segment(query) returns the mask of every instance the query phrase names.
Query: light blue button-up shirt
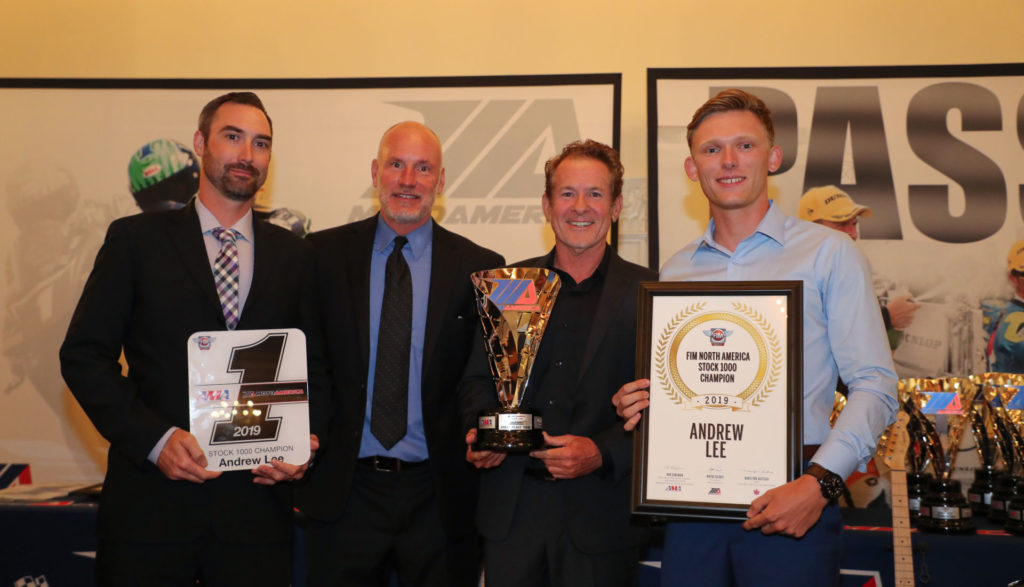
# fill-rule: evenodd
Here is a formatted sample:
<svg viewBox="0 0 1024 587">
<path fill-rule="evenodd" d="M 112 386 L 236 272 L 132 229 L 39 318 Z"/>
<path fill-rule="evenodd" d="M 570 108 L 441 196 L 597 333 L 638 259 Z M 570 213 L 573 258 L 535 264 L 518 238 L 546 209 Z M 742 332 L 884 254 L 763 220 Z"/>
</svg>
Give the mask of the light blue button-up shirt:
<svg viewBox="0 0 1024 587">
<path fill-rule="evenodd" d="M 369 352 L 369 367 L 367 377 L 367 399 L 359 457 L 382 455 L 409 461 L 421 461 L 429 458 L 423 422 L 421 389 L 422 375 L 422 363 L 430 285 L 433 219 L 407 235 L 408 241 L 402 251 L 410 269 L 413 292 L 413 308 L 409 376 L 407 434 L 388 451 L 383 446 L 370 430 L 378 338 L 382 303 L 385 284 L 385 271 L 387 259 L 393 249 L 393 240 L 397 235 L 381 217 L 378 221 L 373 245 L 370 271 L 369 328 L 370 343 Z"/>
<path fill-rule="evenodd" d="M 753 234 L 740 242 L 733 253 L 715 242 L 713 219 L 702 237 L 680 250 L 662 266 L 661 281 L 705 280 L 726 281 L 796 280 L 803 281 L 803 413 L 804 443 L 822 445 L 811 460 L 845 478 L 872 457 L 878 437 L 895 417 L 897 381 L 883 323 L 873 291 L 869 263 L 844 233 L 784 215 L 773 203 Z M 846 406 L 832 431 L 828 424 L 838 375 L 850 389 Z"/>
</svg>

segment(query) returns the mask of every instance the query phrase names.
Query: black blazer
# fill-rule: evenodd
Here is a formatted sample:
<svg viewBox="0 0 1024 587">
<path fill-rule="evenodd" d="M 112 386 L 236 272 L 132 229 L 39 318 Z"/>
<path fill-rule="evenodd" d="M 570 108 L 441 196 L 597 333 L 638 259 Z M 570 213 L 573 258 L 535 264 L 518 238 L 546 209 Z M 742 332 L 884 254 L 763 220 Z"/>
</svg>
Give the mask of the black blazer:
<svg viewBox="0 0 1024 587">
<path fill-rule="evenodd" d="M 647 530 L 630 524 L 629 504 L 630 500 L 633 434 L 622 429 L 622 420 L 617 417 L 611 398 L 621 385 L 634 379 L 637 307 L 636 303 L 639 281 L 657 281 L 657 272 L 626 261 L 612 252 L 593 323 L 584 349 L 575 387 L 551 397 L 538 395 L 530 400 L 540 409 L 546 425 L 560 423 L 559 429 L 546 429 L 550 435 L 570 434 L 592 438 L 601 452 L 604 462 L 598 470 L 576 479 L 555 481 L 570 493 L 569 535 L 575 546 L 585 553 L 595 554 L 617 550 L 643 542 Z M 526 465 L 530 458 L 526 455 L 509 455 L 501 465 L 482 473 L 477 525 L 482 535 L 491 540 L 502 540 L 507 536 L 517 504 Z M 496 393 L 481 341 L 479 352 L 475 349 L 460 389 L 460 401 L 463 405 L 464 428 L 476 427 L 476 410 L 497 406 Z M 518 262 L 517 266 L 550 267 L 553 251 L 546 256 Z M 542 390 L 542 385 L 532 384 L 531 390 Z M 528 503 L 519 512 L 529 512 Z"/>
<path fill-rule="evenodd" d="M 187 337 L 195 331 L 226 329 L 194 203 L 179 210 L 142 214 L 115 220 L 110 226 L 71 321 L 60 354 L 62 376 L 97 429 L 111 443 L 99 516 L 99 536 L 146 540 L 194 539 L 210 526 L 224 539 L 243 543 L 290 539 L 293 524 L 291 484 L 268 487 L 254 484 L 250 471 L 227 472 L 203 484 L 169 480 L 146 457 L 171 425 L 189 430 L 188 401 Z M 237 329 L 297 327 L 305 330 L 308 345 L 311 410 L 323 395 L 325 377 L 319 347 L 311 246 L 286 230 L 254 220 L 254 272 L 250 290 Z M 129 367 L 128 376 L 122 376 L 118 361 L 122 348 Z"/>
<path fill-rule="evenodd" d="M 320 521 L 334 521 L 341 516 L 350 491 L 360 445 L 367 399 L 366 383 L 369 363 L 369 298 L 371 253 L 379 215 L 370 218 L 309 235 L 316 248 L 318 287 L 323 315 L 327 355 L 334 379 L 331 412 L 318 417 L 330 417 L 330 442 L 321 448 L 308 480 L 298 487 L 299 507 L 304 514 Z M 433 230 L 430 285 L 421 383 L 423 419 L 431 469 L 449 537 L 473 534 L 472 513 L 476 504 L 477 476 L 465 461 L 465 444 L 455 393 L 476 333 L 480 327 L 470 275 L 476 271 L 503 266 L 503 257 L 435 224 Z"/>
</svg>

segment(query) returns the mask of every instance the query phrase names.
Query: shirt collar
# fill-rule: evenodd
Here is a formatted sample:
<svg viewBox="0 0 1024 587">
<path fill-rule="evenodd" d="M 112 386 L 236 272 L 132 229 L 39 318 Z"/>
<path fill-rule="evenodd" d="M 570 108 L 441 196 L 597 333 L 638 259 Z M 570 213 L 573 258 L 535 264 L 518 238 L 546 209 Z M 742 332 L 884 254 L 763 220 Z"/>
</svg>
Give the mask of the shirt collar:
<svg viewBox="0 0 1024 587">
<path fill-rule="evenodd" d="M 778 208 L 774 200 L 769 200 L 769 208 L 753 233 L 742 241 L 740 245 L 759 233 L 771 239 L 781 245 L 785 244 L 785 225 L 786 217 Z M 716 243 L 714 239 L 715 222 L 712 217 L 698 245 L 694 251 L 694 257 L 702 248 L 709 248 L 728 253 L 728 251 Z"/>
<path fill-rule="evenodd" d="M 197 196 L 194 200 L 203 235 L 204 234 L 212 233 L 213 229 L 222 226 L 210 210 L 206 207 Z M 234 226 L 223 228 L 231 228 L 235 230 L 248 242 L 254 242 L 253 235 L 253 220 L 252 209 L 250 208 L 243 217 L 238 220 Z"/>
<path fill-rule="evenodd" d="M 606 244 L 602 259 L 592 274 L 577 285 L 587 282 L 598 276 L 602 280 L 607 275 L 608 267 L 612 253 L 612 247 Z M 556 271 L 564 281 L 566 279 L 572 280 L 568 273 L 556 268 L 554 264 L 555 258 L 555 249 L 553 248 L 543 259 L 543 264 L 545 268 Z"/>
<path fill-rule="evenodd" d="M 409 242 L 412 259 L 417 260 L 421 258 L 428 249 L 432 241 L 433 219 L 431 218 L 423 225 L 405 235 Z M 382 218 L 378 218 L 377 226 L 373 245 L 373 249 L 376 254 L 382 253 L 398 235 Z"/>
</svg>

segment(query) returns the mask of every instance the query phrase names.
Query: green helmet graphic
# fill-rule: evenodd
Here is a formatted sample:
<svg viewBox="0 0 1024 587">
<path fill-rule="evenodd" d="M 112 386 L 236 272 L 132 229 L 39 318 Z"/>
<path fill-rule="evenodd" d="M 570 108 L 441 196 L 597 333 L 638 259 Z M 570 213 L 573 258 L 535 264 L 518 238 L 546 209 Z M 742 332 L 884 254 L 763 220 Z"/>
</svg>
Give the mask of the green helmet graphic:
<svg viewBox="0 0 1024 587">
<path fill-rule="evenodd" d="M 130 189 L 140 208 L 145 211 L 179 208 L 189 201 L 198 188 L 199 178 L 199 164 L 194 154 L 182 144 L 170 139 L 156 139 L 146 144 L 133 154 L 129 162 L 128 169 Z"/>
</svg>

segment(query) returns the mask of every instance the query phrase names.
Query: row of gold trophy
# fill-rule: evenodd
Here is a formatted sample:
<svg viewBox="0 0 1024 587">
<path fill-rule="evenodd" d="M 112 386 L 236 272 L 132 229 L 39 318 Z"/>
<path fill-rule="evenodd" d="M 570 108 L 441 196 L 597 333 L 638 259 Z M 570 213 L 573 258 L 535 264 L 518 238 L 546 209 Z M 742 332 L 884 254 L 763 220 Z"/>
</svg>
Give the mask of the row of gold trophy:
<svg viewBox="0 0 1024 587">
<path fill-rule="evenodd" d="M 963 378 L 908 378 L 900 381 L 898 392 L 901 409 L 909 415 L 907 427 L 910 437 L 906 459 L 908 504 L 911 518 L 921 531 L 953 534 L 967 534 L 977 532 L 973 516 L 986 516 L 990 521 L 1003 524 L 1009 532 L 1024 536 L 1024 374 L 987 373 Z M 961 441 L 968 430 L 974 437 L 980 464 L 965 497 L 959 481 L 952 478 Z M 883 434 L 878 451 L 885 452 L 887 438 Z"/>
</svg>

